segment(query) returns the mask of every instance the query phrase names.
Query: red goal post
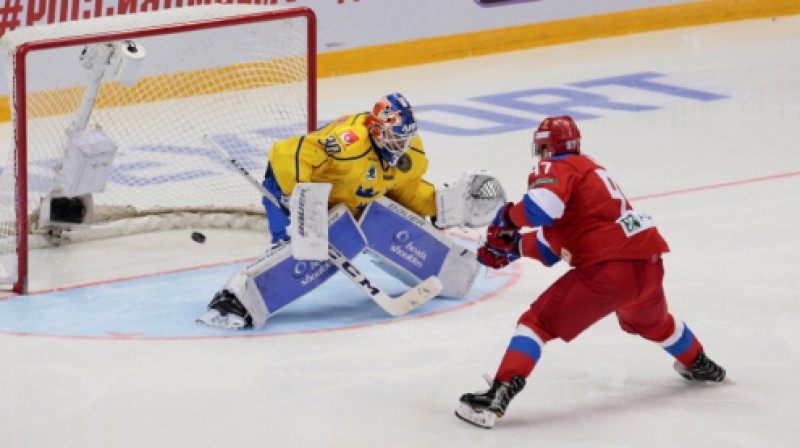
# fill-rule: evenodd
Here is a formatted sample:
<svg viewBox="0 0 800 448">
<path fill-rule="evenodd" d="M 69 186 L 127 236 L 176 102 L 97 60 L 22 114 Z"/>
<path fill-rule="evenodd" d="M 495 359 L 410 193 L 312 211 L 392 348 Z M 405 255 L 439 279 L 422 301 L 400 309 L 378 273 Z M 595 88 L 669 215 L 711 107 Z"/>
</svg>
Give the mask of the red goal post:
<svg viewBox="0 0 800 448">
<path fill-rule="evenodd" d="M 260 198 L 203 139 L 207 134 L 255 174 L 265 171 L 268 149 L 277 140 L 316 129 L 316 17 L 309 8 L 214 4 L 24 28 L 5 33 L 0 42 L 5 54 L 12 112 L 13 141 L 0 180 L 0 288 L 19 293 L 28 293 L 28 255 L 30 250 L 86 240 L 183 227 L 266 228 Z"/>
</svg>

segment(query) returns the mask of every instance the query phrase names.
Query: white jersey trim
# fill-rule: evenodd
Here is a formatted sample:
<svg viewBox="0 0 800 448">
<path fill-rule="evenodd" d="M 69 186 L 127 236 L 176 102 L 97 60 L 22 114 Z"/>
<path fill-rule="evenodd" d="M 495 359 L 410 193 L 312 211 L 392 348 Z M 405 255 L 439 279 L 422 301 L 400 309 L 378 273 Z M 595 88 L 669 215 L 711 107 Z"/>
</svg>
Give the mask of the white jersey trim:
<svg viewBox="0 0 800 448">
<path fill-rule="evenodd" d="M 547 214 L 550 218 L 554 220 L 562 217 L 565 210 L 565 205 L 561 199 L 556 194 L 549 190 L 542 188 L 536 188 L 529 190 L 527 194 L 530 199 Z"/>
<path fill-rule="evenodd" d="M 539 242 L 545 246 L 552 252 L 554 253 L 551 246 L 545 237 L 544 232 L 544 228 L 539 228 L 541 229 L 538 229 L 536 237 Z"/>
</svg>

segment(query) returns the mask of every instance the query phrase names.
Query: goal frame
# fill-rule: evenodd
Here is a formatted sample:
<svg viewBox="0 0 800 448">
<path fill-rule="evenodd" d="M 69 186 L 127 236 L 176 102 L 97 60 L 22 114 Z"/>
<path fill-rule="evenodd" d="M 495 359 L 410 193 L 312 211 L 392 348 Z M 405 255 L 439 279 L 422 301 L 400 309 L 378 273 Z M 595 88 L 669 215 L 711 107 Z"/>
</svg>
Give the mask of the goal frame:
<svg viewBox="0 0 800 448">
<path fill-rule="evenodd" d="M 166 33 L 164 27 L 160 27 L 57 38 L 24 43 L 19 46 L 14 54 L 15 100 L 11 107 L 18 118 L 14 120 L 13 133 L 16 166 L 15 175 L 17 249 L 17 278 L 11 289 L 14 294 L 28 294 L 29 260 L 29 237 L 28 230 L 29 222 L 27 194 L 28 190 L 28 138 L 27 122 L 26 113 L 27 104 L 26 59 L 29 52 L 75 45 L 84 45 L 97 42 L 99 38 L 109 41 L 128 40 L 152 36 L 238 25 L 250 22 L 303 18 L 307 19 L 307 96 L 308 132 L 316 129 L 317 115 L 317 22 L 315 13 L 309 7 L 295 7 L 277 10 L 268 10 L 234 17 L 220 18 L 170 25 Z"/>
</svg>

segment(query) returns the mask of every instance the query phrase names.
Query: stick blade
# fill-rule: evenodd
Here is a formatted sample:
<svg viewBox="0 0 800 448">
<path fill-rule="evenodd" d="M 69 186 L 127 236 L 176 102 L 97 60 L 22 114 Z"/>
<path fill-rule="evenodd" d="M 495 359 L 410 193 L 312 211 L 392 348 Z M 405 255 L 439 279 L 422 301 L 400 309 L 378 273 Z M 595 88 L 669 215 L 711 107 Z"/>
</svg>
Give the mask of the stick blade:
<svg viewBox="0 0 800 448">
<path fill-rule="evenodd" d="M 431 276 L 414 287 L 402 295 L 392 300 L 392 311 L 389 313 L 395 316 L 401 316 L 406 314 L 426 303 L 438 295 L 443 290 L 443 286 L 438 277 Z"/>
</svg>

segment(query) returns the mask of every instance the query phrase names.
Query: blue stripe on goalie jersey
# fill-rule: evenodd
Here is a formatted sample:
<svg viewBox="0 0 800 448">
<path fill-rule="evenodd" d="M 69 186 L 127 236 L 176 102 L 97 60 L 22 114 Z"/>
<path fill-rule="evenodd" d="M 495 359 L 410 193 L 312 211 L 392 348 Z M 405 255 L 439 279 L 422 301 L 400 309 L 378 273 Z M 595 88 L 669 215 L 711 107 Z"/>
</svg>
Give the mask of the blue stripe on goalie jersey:
<svg viewBox="0 0 800 448">
<path fill-rule="evenodd" d="M 372 151 L 372 147 L 370 145 L 363 153 L 349 157 L 339 157 L 331 155 L 330 157 L 338 161 L 341 161 L 356 160 L 368 155 Z"/>
<path fill-rule="evenodd" d="M 551 226 L 553 223 L 553 219 L 531 199 L 529 195 L 525 195 L 523 199 L 526 217 L 533 227 L 546 226 Z"/>
<path fill-rule="evenodd" d="M 360 112 L 362 113 L 355 114 L 349 125 L 352 126 L 356 123 L 361 116 L 368 115 L 371 113 L 367 112 Z"/>
<path fill-rule="evenodd" d="M 537 342 L 532 338 L 520 335 L 517 335 L 512 338 L 508 348 L 508 350 L 514 350 L 525 354 L 533 359 L 537 364 L 541 354 L 541 348 Z"/>
<path fill-rule="evenodd" d="M 301 183 L 299 176 L 300 172 L 300 161 L 301 157 L 300 156 L 302 147 L 306 136 L 302 136 L 297 145 L 295 153 L 295 183 Z M 319 165 L 312 167 L 316 169 L 327 163 L 327 159 Z"/>
<path fill-rule="evenodd" d="M 300 170 L 300 155 L 302 146 L 306 136 L 300 138 L 296 148 L 295 155 L 295 183 L 300 183 L 301 182 L 299 178 Z"/>
</svg>

